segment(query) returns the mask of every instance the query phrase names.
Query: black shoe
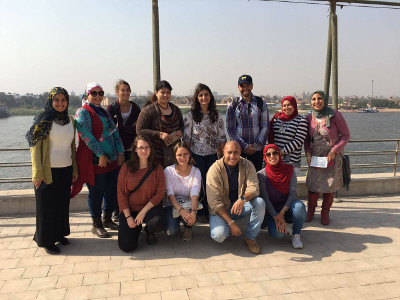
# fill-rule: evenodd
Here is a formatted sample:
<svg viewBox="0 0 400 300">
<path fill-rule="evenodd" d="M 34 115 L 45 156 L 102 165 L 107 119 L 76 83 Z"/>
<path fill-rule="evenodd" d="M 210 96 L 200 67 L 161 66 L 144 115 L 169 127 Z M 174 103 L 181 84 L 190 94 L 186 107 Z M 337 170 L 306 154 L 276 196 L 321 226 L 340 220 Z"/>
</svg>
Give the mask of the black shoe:
<svg viewBox="0 0 400 300">
<path fill-rule="evenodd" d="M 65 237 L 64 237 L 60 239 L 59 242 L 61 245 L 69 245 L 70 244 L 69 240 Z"/>
<path fill-rule="evenodd" d="M 197 219 L 200 223 L 208 224 L 209 222 L 209 217 L 208 219 L 207 215 L 199 215 Z"/>
<path fill-rule="evenodd" d="M 49 254 L 58 254 L 60 253 L 60 249 L 54 244 L 52 245 L 51 245 L 44 247 L 46 252 Z"/>
<path fill-rule="evenodd" d="M 146 232 L 146 243 L 149 245 L 155 245 L 157 242 L 157 238 L 155 237 L 154 233 Z"/>
<path fill-rule="evenodd" d="M 103 215 L 102 222 L 104 228 L 108 228 L 114 230 L 118 230 L 118 224 L 114 223 L 111 218 L 112 213 L 106 212 L 104 211 Z"/>
<path fill-rule="evenodd" d="M 101 218 L 99 217 L 95 218 L 92 218 L 93 222 L 92 233 L 96 235 L 97 237 L 102 238 L 109 238 L 111 237 L 105 229 L 104 229 Z"/>
<path fill-rule="evenodd" d="M 119 214 L 115 214 L 115 212 L 112 217 L 112 221 L 115 222 L 119 223 Z"/>
</svg>

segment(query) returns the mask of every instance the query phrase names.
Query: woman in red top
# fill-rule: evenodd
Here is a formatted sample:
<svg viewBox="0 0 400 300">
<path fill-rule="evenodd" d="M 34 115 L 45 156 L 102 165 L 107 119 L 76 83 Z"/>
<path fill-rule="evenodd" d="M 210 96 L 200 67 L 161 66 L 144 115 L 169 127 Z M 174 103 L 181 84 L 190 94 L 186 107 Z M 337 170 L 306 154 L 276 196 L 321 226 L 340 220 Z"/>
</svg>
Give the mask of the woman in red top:
<svg viewBox="0 0 400 300">
<path fill-rule="evenodd" d="M 150 245 L 154 245 L 157 241 L 154 233 L 162 231 L 165 226 L 165 218 L 161 202 L 165 192 L 166 184 L 163 169 L 161 165 L 155 165 L 154 155 L 154 151 L 148 138 L 140 135 L 135 138 L 132 147 L 132 155 L 130 160 L 124 164 L 119 173 L 117 190 L 118 194 L 118 201 L 120 212 L 120 220 L 118 236 L 118 242 L 119 248 L 125 252 L 129 252 L 137 248 L 138 240 L 142 227 L 142 223 L 145 222 L 146 242 Z"/>
</svg>

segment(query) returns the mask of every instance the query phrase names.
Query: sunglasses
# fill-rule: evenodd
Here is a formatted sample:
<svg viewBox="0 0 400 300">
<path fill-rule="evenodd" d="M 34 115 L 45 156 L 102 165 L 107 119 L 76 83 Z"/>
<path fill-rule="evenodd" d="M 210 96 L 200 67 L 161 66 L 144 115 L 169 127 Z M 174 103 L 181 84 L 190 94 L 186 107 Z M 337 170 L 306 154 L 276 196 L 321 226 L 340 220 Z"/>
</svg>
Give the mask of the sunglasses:
<svg viewBox="0 0 400 300">
<path fill-rule="evenodd" d="M 276 156 L 278 155 L 278 152 L 276 151 L 272 151 L 274 152 L 268 152 L 265 154 L 267 157 Z"/>
<path fill-rule="evenodd" d="M 98 95 L 100 96 L 104 96 L 104 91 L 100 91 L 98 92 L 94 91 L 90 93 L 90 95 L 94 96 L 94 97 Z"/>
</svg>

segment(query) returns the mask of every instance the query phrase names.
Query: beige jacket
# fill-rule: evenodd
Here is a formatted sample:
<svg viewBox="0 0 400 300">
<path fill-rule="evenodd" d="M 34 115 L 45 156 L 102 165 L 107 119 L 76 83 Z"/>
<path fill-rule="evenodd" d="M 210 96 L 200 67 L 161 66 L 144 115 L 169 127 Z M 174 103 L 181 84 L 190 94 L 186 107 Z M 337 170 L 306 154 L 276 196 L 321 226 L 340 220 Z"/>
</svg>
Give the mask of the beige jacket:
<svg viewBox="0 0 400 300">
<path fill-rule="evenodd" d="M 223 158 L 221 158 L 212 165 L 208 171 L 206 179 L 206 185 L 207 199 L 209 206 L 209 210 L 211 214 L 216 215 L 220 207 L 224 207 L 228 210 L 231 203 L 229 196 L 229 188 L 228 177 L 223 160 Z M 238 183 L 239 189 L 238 193 L 239 197 L 244 195 L 246 193 L 252 193 L 256 198 L 259 194 L 259 184 L 256 171 L 254 165 L 249 161 L 241 157 L 238 163 L 239 165 L 239 170 Z"/>
<path fill-rule="evenodd" d="M 50 160 L 50 142 L 48 138 L 43 139 L 45 140 L 39 140 L 34 146 L 30 148 L 31 153 L 32 167 L 32 181 L 45 180 L 46 184 L 50 184 L 53 182 L 52 178 Z M 78 175 L 78 170 L 76 160 L 76 154 L 75 135 L 76 131 L 74 118 L 70 116 L 74 129 L 74 138 L 71 144 L 72 155 L 72 159 L 73 175 Z"/>
</svg>

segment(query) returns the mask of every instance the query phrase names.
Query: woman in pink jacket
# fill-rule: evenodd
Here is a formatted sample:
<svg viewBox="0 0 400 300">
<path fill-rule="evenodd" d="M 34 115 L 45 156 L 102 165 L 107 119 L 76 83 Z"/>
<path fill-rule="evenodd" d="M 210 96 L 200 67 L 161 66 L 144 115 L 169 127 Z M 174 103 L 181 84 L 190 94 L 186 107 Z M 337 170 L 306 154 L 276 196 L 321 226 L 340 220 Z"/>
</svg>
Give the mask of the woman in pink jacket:
<svg viewBox="0 0 400 300">
<path fill-rule="evenodd" d="M 328 107 L 328 100 L 323 91 L 315 91 L 311 97 L 311 103 L 313 112 L 307 115 L 306 119 L 308 123 L 308 134 L 304 144 L 309 169 L 307 175 L 306 183 L 308 190 L 308 201 L 307 222 L 312 221 L 320 192 L 323 194 L 323 198 L 321 214 L 321 224 L 326 225 L 330 224 L 329 212 L 332 205 L 335 193 L 343 183 L 342 162 L 342 157 L 343 151 L 350 138 L 350 133 L 346 122 L 341 113 Z M 319 168 L 310 166 L 312 156 L 321 157 L 326 157 L 329 165 L 325 168 Z"/>
</svg>

